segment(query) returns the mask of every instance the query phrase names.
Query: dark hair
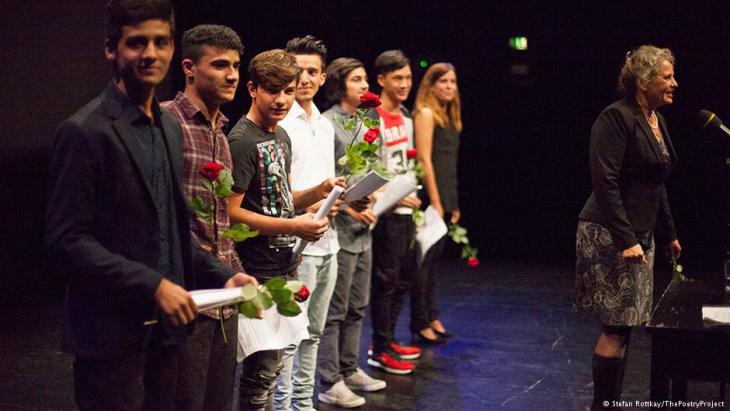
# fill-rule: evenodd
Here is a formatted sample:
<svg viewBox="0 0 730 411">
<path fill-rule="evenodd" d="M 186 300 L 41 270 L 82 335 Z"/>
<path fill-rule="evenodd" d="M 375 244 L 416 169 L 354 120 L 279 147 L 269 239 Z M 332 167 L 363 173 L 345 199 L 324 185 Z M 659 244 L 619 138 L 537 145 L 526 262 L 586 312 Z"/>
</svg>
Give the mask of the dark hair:
<svg viewBox="0 0 730 411">
<path fill-rule="evenodd" d="M 282 90 L 293 81 L 297 80 L 300 74 L 300 70 L 293 55 L 281 49 L 273 49 L 257 54 L 251 61 L 248 68 L 250 80 L 255 88 L 261 85 L 261 87 L 270 92 L 276 92 Z"/>
<path fill-rule="evenodd" d="M 323 68 L 326 64 L 327 49 L 322 40 L 318 39 L 311 35 L 305 35 L 307 36 L 294 38 L 288 41 L 286 45 L 286 51 L 294 55 L 309 54 L 316 54 L 320 56 Z"/>
<path fill-rule="evenodd" d="M 385 75 L 386 73 L 398 70 L 410 64 L 409 60 L 401 50 L 389 50 L 381 53 L 376 59 L 374 65 L 378 75 Z"/>
<path fill-rule="evenodd" d="M 346 77 L 354 70 L 364 66 L 362 62 L 356 59 L 343 57 L 333 60 L 327 67 L 325 72 L 328 80 L 325 83 L 325 92 L 328 101 L 333 104 L 340 103 L 346 96 Z"/>
<path fill-rule="evenodd" d="M 174 14 L 173 9 L 168 0 L 112 0 L 106 5 L 107 13 L 107 19 L 106 38 L 111 48 L 115 48 L 121 37 L 122 27 L 127 26 L 135 25 L 148 20 L 162 20 L 170 23 L 171 33 L 174 36 Z"/>
<path fill-rule="evenodd" d="M 240 38 L 235 31 L 228 27 L 223 25 L 201 24 L 190 29 L 184 32 L 182 39 L 182 59 L 190 59 L 195 63 L 203 54 L 204 47 L 211 47 L 223 50 L 232 50 L 236 51 L 242 56 L 244 48 Z"/>
</svg>

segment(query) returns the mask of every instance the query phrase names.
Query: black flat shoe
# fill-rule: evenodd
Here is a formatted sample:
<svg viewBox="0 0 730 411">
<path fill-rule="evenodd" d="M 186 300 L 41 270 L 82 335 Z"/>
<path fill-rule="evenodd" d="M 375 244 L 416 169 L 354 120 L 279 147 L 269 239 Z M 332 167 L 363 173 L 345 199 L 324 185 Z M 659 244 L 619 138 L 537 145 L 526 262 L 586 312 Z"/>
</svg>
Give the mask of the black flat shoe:
<svg viewBox="0 0 730 411">
<path fill-rule="evenodd" d="M 453 338 L 455 335 L 447 331 L 445 332 L 440 332 L 434 329 L 434 331 L 437 335 L 440 338 L 446 340 Z"/>
<path fill-rule="evenodd" d="M 420 331 L 416 331 L 411 333 L 412 340 L 415 344 L 423 346 L 436 345 L 442 344 L 446 341 L 437 335 L 437 338 L 432 340 L 432 339 L 427 338 L 420 333 Z"/>
</svg>

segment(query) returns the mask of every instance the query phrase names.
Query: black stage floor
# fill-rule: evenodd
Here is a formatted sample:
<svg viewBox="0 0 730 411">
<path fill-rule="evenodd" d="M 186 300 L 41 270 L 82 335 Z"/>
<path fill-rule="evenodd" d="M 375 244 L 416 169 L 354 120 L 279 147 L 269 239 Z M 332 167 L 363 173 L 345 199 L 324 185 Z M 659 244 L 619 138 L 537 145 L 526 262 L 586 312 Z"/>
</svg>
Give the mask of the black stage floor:
<svg viewBox="0 0 730 411">
<path fill-rule="evenodd" d="M 483 261 L 479 268 L 470 268 L 455 262 L 442 262 L 440 301 L 443 322 L 458 336 L 447 345 L 426 349 L 416 371 L 410 376 L 385 375 L 366 366 L 364 357 L 370 329 L 366 323 L 363 341 L 363 368 L 387 380 L 389 388 L 379 393 L 366 394 L 367 403 L 361 410 L 586 410 L 592 398 L 591 355 L 597 332 L 595 323 L 578 315 L 572 308 L 573 282 L 572 265 L 565 264 L 525 263 Z M 57 351 L 59 331 L 60 308 L 17 309 L 5 314 L 11 321 L 0 321 L 0 410 L 59 410 L 74 409 L 71 373 L 71 357 Z M 649 400 L 650 337 L 645 330 L 641 329 L 634 334 L 627 372 L 623 399 L 631 402 Z M 688 395 L 691 400 L 718 400 L 718 389 L 714 384 L 690 382 Z M 399 322 L 398 337 L 407 341 L 407 310 Z M 322 404 L 317 409 L 324 411 L 336 409 Z"/>
</svg>

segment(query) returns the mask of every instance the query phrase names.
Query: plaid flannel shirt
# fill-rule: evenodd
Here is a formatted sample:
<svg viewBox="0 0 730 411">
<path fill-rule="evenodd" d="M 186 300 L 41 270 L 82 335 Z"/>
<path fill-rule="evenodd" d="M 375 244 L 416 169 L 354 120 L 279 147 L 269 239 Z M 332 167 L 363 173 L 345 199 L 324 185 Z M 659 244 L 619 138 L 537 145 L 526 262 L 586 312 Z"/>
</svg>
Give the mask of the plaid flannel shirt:
<svg viewBox="0 0 730 411">
<path fill-rule="evenodd" d="M 161 107 L 168 111 L 177 119 L 181 126 L 184 138 L 183 145 L 184 175 L 182 183 L 182 188 L 188 202 L 197 195 L 209 204 L 213 201 L 215 205 L 214 225 L 220 233 L 230 228 L 226 199 L 213 196 L 202 187 L 199 170 L 202 166 L 210 162 L 220 163 L 225 169 L 230 171 L 232 167 L 232 162 L 227 139 L 222 130 L 229 121 L 220 111 L 215 121 L 215 127 L 207 120 L 203 114 L 187 97 L 184 93 L 178 92 L 174 100 L 161 103 Z M 213 229 L 208 222 L 196 214 L 191 212 L 191 229 L 193 237 L 206 249 L 211 249 L 217 236 L 213 236 Z M 218 239 L 217 257 L 237 271 L 245 272 L 236 253 L 231 239 Z M 204 314 L 217 318 L 218 309 L 204 311 Z M 232 310 L 227 308 L 223 313 L 226 319 L 232 314 Z"/>
</svg>

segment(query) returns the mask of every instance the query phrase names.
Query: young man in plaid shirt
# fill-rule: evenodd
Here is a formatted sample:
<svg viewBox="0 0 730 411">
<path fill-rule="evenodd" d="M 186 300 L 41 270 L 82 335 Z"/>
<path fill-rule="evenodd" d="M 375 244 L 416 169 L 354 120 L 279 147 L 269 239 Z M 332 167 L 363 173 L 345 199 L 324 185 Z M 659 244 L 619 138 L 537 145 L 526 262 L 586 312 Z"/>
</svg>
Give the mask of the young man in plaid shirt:
<svg viewBox="0 0 730 411">
<path fill-rule="evenodd" d="M 208 203 L 215 202 L 215 213 L 213 227 L 201 217 L 191 214 L 191 226 L 192 234 L 202 246 L 237 271 L 244 271 L 234 250 L 232 240 L 218 237 L 217 233 L 227 230 L 230 226 L 225 199 L 213 196 L 202 187 L 199 169 L 209 162 L 216 162 L 229 171 L 233 167 L 228 142 L 223 130 L 229 120 L 220 112 L 220 106 L 233 100 L 239 80 L 240 57 L 243 52 L 243 46 L 239 37 L 231 28 L 218 25 L 199 25 L 185 32 L 182 41 L 182 67 L 186 81 L 184 92 L 179 92 L 174 100 L 160 104 L 180 122 L 183 133 L 184 174 L 182 187 L 188 202 L 197 195 Z M 187 361 L 182 361 L 178 375 L 184 389 L 178 391 L 177 402 L 178 409 L 230 410 L 232 405 L 235 366 L 236 362 L 237 317 L 233 308 L 225 307 L 222 312 L 217 309 L 202 311 L 194 326 L 194 332 L 182 349 L 182 354 Z M 221 313 L 224 317 L 222 330 L 219 323 Z"/>
</svg>

